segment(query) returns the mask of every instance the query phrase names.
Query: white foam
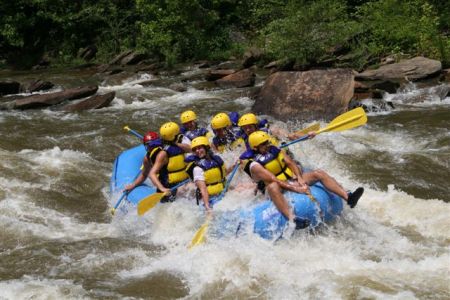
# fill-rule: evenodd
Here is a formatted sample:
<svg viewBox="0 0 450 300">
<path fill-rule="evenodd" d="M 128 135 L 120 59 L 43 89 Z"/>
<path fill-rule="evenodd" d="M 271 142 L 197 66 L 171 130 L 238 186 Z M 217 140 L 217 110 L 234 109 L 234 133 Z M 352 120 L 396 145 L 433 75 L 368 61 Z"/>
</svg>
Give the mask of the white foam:
<svg viewBox="0 0 450 300">
<path fill-rule="evenodd" d="M 57 299 L 89 299 L 87 292 L 83 288 L 81 284 L 75 284 L 73 280 L 57 279 L 49 279 L 30 276 L 25 276 L 20 279 L 10 280 L 0 282 L 0 288 L 1 292 L 0 299 L 34 299 L 38 300 Z"/>
</svg>

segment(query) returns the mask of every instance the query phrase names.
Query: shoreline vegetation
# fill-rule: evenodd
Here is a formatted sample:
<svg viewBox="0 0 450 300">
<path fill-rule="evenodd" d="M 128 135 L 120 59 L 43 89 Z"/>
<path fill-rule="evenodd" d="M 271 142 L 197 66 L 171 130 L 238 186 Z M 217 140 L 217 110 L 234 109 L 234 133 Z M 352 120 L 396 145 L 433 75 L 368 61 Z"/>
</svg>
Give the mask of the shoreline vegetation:
<svg viewBox="0 0 450 300">
<path fill-rule="evenodd" d="M 379 0 L 375 1 L 349 0 L 288 1 L 284 0 L 265 1 L 261 0 L 237 1 L 232 0 L 152 1 L 141 0 L 129 1 L 72 1 L 52 0 L 12 1 L 0 0 L 1 13 L 0 26 L 0 69 L 33 69 L 71 67 L 88 63 L 114 65 L 113 60 L 129 49 L 134 54 L 131 59 L 168 70 L 177 64 L 204 61 L 213 62 L 247 59 L 249 65 L 263 66 L 276 61 L 281 69 L 301 71 L 317 68 L 351 68 L 359 72 L 368 68 L 376 68 L 388 60 L 397 62 L 405 58 L 422 56 L 441 61 L 443 68 L 450 67 L 450 2 L 435 0 Z M 132 60 L 124 64 L 133 64 Z"/>
</svg>

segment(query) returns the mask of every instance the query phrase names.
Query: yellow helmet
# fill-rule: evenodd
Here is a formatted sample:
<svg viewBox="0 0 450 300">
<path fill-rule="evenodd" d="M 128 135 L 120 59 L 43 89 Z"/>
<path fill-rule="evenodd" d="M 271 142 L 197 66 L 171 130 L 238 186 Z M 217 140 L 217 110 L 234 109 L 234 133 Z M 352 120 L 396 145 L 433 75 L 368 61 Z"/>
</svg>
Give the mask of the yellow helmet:
<svg viewBox="0 0 450 300">
<path fill-rule="evenodd" d="M 258 121 L 256 115 L 252 113 L 249 113 L 242 115 L 238 122 L 238 126 L 243 127 L 241 126 L 250 125 L 257 125 L 258 123 Z"/>
<path fill-rule="evenodd" d="M 199 146 L 203 146 L 202 145 L 208 148 L 210 147 L 209 141 L 207 137 L 203 136 L 199 136 L 199 137 L 194 138 L 191 143 L 191 149 L 193 149 Z"/>
<path fill-rule="evenodd" d="M 185 111 L 181 114 L 180 119 L 182 124 L 192 121 L 196 120 L 197 118 L 196 113 L 191 110 L 187 110 L 189 111 Z"/>
<path fill-rule="evenodd" d="M 256 149 L 259 145 L 267 141 L 270 141 L 271 138 L 266 132 L 262 131 L 256 131 L 250 134 L 248 139 L 250 146 L 252 149 Z"/>
<path fill-rule="evenodd" d="M 212 118 L 211 122 L 211 126 L 213 129 L 217 129 L 224 128 L 232 125 L 231 121 L 229 117 L 226 113 L 218 113 Z"/>
<path fill-rule="evenodd" d="M 180 130 L 179 125 L 174 122 L 166 122 L 168 123 L 164 123 L 160 128 L 160 135 L 163 140 L 167 141 L 171 141 L 175 140 L 175 137 L 179 134 Z"/>
</svg>

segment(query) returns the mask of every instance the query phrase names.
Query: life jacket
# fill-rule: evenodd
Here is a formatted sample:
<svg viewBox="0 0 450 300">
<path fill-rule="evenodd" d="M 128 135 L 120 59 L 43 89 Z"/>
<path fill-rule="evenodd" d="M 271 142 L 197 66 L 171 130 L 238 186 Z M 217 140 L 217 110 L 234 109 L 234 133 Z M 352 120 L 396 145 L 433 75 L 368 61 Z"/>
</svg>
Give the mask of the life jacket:
<svg viewBox="0 0 450 300">
<path fill-rule="evenodd" d="M 225 180 L 226 172 L 225 166 L 223 160 L 218 155 L 210 154 L 210 159 L 205 158 L 201 159 L 197 156 L 193 155 L 186 157 L 186 161 L 188 164 L 186 171 L 191 179 L 193 180 L 193 169 L 197 166 L 203 169 L 204 173 L 205 181 L 207 188 L 208 194 L 211 196 L 220 194 L 223 190 L 225 185 L 226 179 Z"/>
<path fill-rule="evenodd" d="M 247 174 L 251 176 L 250 169 L 250 164 L 254 161 L 259 163 L 266 169 L 276 176 L 280 180 L 285 181 L 293 177 L 293 173 L 291 169 L 287 166 L 284 160 L 284 156 L 280 149 L 274 146 L 270 146 L 267 153 L 263 154 L 258 153 L 253 150 L 248 150 L 241 155 L 240 159 L 245 161 L 244 166 L 244 170 Z"/>
<path fill-rule="evenodd" d="M 233 150 L 245 144 L 244 140 L 242 137 L 243 133 L 241 129 L 239 127 L 235 128 L 234 127 L 230 130 L 231 129 L 225 129 L 225 135 L 224 137 L 214 136 L 214 137 L 212 141 L 215 146 L 218 150 L 219 152 L 223 152 L 224 151 L 228 148 L 228 149 Z"/>
<path fill-rule="evenodd" d="M 186 164 L 184 161 L 184 156 L 185 152 L 179 147 L 175 145 L 171 144 L 164 144 L 161 150 L 166 152 L 168 156 L 168 161 L 167 165 L 163 166 L 159 173 L 159 178 L 161 182 L 165 187 L 169 187 L 184 180 L 188 178 L 188 176 L 185 170 Z"/>
<path fill-rule="evenodd" d="M 151 162 L 153 164 L 155 163 L 158 153 L 162 150 L 162 146 L 163 146 L 162 142 L 160 139 L 156 139 L 150 143 L 150 149 L 146 151 L 146 156 Z"/>
<path fill-rule="evenodd" d="M 188 139 L 192 141 L 195 138 L 201 136 L 207 136 L 208 132 L 209 131 L 205 128 L 197 128 L 193 130 L 187 130 L 183 127 L 181 131 L 183 135 L 187 137 Z"/>
</svg>

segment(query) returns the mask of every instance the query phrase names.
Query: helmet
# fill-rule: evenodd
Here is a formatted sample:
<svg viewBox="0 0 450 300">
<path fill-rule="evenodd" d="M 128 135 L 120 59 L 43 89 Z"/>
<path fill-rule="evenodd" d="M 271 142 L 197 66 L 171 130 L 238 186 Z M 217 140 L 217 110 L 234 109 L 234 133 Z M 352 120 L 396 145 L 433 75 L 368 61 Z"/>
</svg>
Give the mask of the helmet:
<svg viewBox="0 0 450 300">
<path fill-rule="evenodd" d="M 193 121 L 197 119 L 196 113 L 190 110 L 183 112 L 180 117 L 181 123 L 183 124 L 188 122 Z"/>
<path fill-rule="evenodd" d="M 150 132 L 147 132 L 143 138 L 143 144 L 146 144 L 150 142 L 159 138 L 159 137 L 158 133 L 153 131 L 148 131 Z"/>
<path fill-rule="evenodd" d="M 231 121 L 229 117 L 226 113 L 219 113 L 214 116 L 211 121 L 211 127 L 214 129 L 218 129 L 230 126 L 231 125 Z"/>
<path fill-rule="evenodd" d="M 257 125 L 258 123 L 257 117 L 252 113 L 248 113 L 241 116 L 241 117 L 238 122 L 238 126 L 243 127 L 241 126 L 250 125 Z"/>
<path fill-rule="evenodd" d="M 174 122 L 167 122 L 162 125 L 160 129 L 160 134 L 163 140 L 167 141 L 171 141 L 175 140 L 175 137 L 179 134 L 180 130 L 179 125 Z"/>
<path fill-rule="evenodd" d="M 270 137 L 266 132 L 262 131 L 257 131 L 250 134 L 248 140 L 251 148 L 254 149 L 261 144 L 267 141 L 270 141 Z"/>
<path fill-rule="evenodd" d="M 208 148 L 210 147 L 210 145 L 207 137 L 203 136 L 199 136 L 199 137 L 194 138 L 191 143 L 191 149 L 193 149 L 199 146 L 203 146 L 202 145 Z"/>
</svg>

